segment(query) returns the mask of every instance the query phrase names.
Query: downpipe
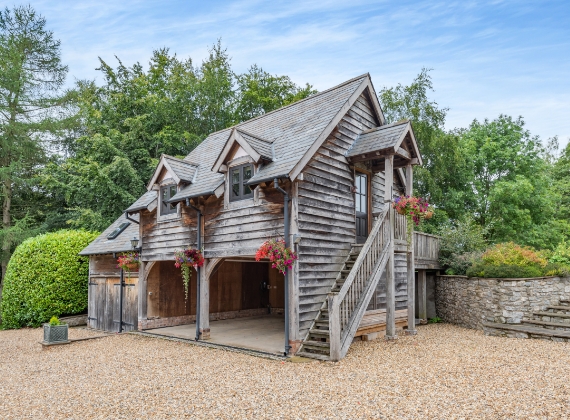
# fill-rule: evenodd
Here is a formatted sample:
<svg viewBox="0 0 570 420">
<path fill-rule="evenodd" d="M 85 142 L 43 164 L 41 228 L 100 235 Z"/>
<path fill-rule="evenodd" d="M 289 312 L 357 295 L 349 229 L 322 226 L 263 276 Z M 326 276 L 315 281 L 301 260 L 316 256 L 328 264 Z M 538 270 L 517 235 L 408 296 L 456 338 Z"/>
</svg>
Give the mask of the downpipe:
<svg viewBox="0 0 570 420">
<path fill-rule="evenodd" d="M 196 313 L 196 332 L 195 341 L 199 341 L 200 337 L 200 315 L 201 299 L 200 294 L 201 272 L 201 267 L 197 267 L 197 290 Z M 201 233 L 202 217 L 203 215 L 200 209 L 190 204 L 190 201 L 188 197 L 186 200 L 186 206 L 196 210 L 197 214 L 197 247 L 200 251 L 202 247 L 202 237 Z"/>
<path fill-rule="evenodd" d="M 284 306 L 285 322 L 285 343 L 284 356 L 288 355 L 291 348 L 289 344 L 289 271 L 287 268 L 285 271 L 284 286 L 285 302 Z M 278 182 L 278 178 L 274 178 L 274 188 L 280 192 L 284 195 L 284 233 L 285 247 L 289 248 L 289 225 L 290 227 L 289 218 L 289 194 L 283 189 L 279 186 Z"/>
</svg>

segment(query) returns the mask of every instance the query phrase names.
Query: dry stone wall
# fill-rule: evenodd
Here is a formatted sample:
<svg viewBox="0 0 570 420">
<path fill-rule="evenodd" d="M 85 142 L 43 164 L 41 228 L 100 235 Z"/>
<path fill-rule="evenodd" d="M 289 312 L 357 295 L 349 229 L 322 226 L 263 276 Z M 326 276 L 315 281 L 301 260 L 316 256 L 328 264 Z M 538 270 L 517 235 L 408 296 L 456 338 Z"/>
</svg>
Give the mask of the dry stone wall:
<svg viewBox="0 0 570 420">
<path fill-rule="evenodd" d="M 483 329 L 482 322 L 512 323 L 520 323 L 523 318 L 530 319 L 533 312 L 545 310 L 546 306 L 558 304 L 560 299 L 570 299 L 570 278 L 566 277 L 562 278 L 556 277 L 525 279 L 494 279 L 472 278 L 461 276 L 438 276 L 436 280 L 436 309 L 438 316 L 447 322 L 474 329 Z"/>
</svg>

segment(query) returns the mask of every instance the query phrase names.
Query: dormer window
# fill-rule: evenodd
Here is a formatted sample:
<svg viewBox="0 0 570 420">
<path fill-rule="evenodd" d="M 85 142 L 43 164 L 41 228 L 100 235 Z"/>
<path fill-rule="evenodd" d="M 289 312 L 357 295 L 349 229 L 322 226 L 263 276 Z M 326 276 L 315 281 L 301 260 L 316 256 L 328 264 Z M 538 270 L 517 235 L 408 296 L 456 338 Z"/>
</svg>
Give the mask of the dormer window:
<svg viewBox="0 0 570 420">
<path fill-rule="evenodd" d="M 160 188 L 161 205 L 160 210 L 160 215 L 162 216 L 172 214 L 177 214 L 177 204 L 168 203 L 167 201 L 171 198 L 177 193 L 177 189 L 176 185 L 168 185 Z"/>
<path fill-rule="evenodd" d="M 253 176 L 253 165 L 249 163 L 230 168 L 229 173 L 229 177 L 231 191 L 230 196 L 230 201 L 237 201 L 242 200 L 253 197 L 253 192 L 251 188 L 246 184 L 249 179 Z"/>
</svg>

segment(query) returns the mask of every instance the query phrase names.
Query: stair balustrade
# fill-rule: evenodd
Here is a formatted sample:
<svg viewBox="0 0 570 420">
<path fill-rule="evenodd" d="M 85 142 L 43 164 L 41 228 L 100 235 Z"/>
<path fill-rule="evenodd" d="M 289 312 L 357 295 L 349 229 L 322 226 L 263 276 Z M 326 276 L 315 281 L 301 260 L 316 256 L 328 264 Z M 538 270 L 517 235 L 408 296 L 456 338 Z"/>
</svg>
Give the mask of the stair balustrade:
<svg viewBox="0 0 570 420">
<path fill-rule="evenodd" d="M 389 257 L 389 248 L 391 240 L 390 221 L 390 215 L 395 215 L 394 211 L 389 211 L 389 204 L 378 217 L 354 265 L 339 292 L 331 292 L 328 296 L 327 303 L 329 314 L 329 326 L 330 360 L 340 360 L 346 353 L 381 276 Z"/>
</svg>

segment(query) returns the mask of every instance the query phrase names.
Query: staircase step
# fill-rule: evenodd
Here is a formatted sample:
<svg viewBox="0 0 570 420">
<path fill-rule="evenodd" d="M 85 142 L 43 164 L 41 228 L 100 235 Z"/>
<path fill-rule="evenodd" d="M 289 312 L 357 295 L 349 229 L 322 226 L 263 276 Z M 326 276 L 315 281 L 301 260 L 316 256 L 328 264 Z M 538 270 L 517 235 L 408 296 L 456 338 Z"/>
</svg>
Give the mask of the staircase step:
<svg viewBox="0 0 570 420">
<path fill-rule="evenodd" d="M 490 323 L 485 322 L 482 324 L 486 327 L 498 329 L 505 330 L 520 332 L 530 334 L 570 339 L 570 331 L 551 330 L 539 327 L 535 327 L 518 324 L 512 324 Z"/>
<path fill-rule="evenodd" d="M 558 305 L 553 305 L 551 306 L 547 306 L 547 309 L 559 310 L 570 311 L 570 306 Z"/>
<path fill-rule="evenodd" d="M 303 342 L 303 347 L 310 347 L 322 349 L 329 349 L 330 347 L 330 343 L 326 342 L 322 342 L 309 340 L 310 341 L 307 341 Z"/>
<path fill-rule="evenodd" d="M 309 335 L 311 335 L 327 337 L 330 335 L 328 330 L 311 329 L 309 332 Z"/>
<path fill-rule="evenodd" d="M 328 356 L 322 354 L 312 353 L 300 351 L 296 353 L 296 356 L 306 357 L 307 358 L 311 358 L 324 361 L 328 361 L 330 360 Z"/>
<path fill-rule="evenodd" d="M 315 326 L 320 327 L 324 327 L 328 328 L 329 326 L 329 321 L 328 319 L 326 320 L 319 320 L 315 321 Z"/>
<path fill-rule="evenodd" d="M 525 324 L 530 324 L 546 326 L 561 327 L 570 329 L 570 323 L 560 322 L 554 322 L 535 320 L 523 320 L 522 323 Z"/>
<path fill-rule="evenodd" d="M 540 311 L 538 312 L 534 312 L 533 315 L 538 316 L 558 317 L 559 318 L 570 318 L 570 314 L 566 314 L 551 312 L 546 312 Z"/>
</svg>

